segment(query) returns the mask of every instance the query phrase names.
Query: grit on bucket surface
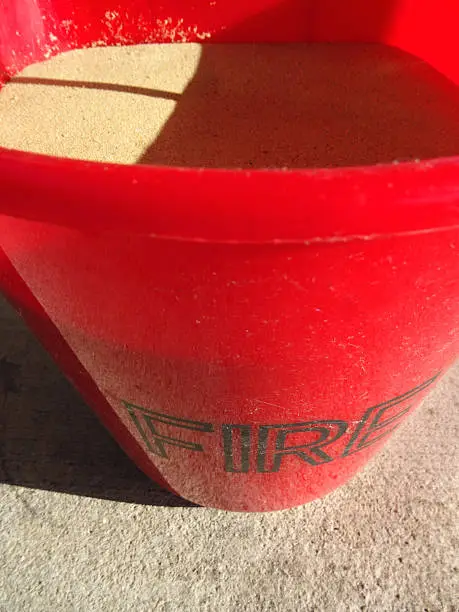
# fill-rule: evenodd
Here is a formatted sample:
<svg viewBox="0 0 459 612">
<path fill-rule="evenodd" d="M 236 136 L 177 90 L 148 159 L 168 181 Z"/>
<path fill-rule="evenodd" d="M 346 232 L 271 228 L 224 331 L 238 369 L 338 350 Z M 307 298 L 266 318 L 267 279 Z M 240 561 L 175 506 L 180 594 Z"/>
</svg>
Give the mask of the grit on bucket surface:
<svg viewBox="0 0 459 612">
<path fill-rule="evenodd" d="M 29 610 L 41 611 L 194 610 L 370 611 L 457 611 L 457 558 L 458 444 L 459 366 L 454 367 L 367 468 L 347 485 L 323 499 L 297 509 L 269 514 L 239 514 L 196 507 L 154 487 L 127 459 L 10 307 L 0 300 L 0 363 L 3 385 L 8 391 L 1 407 L 1 469 L 0 610 L 11 612 Z"/>
</svg>

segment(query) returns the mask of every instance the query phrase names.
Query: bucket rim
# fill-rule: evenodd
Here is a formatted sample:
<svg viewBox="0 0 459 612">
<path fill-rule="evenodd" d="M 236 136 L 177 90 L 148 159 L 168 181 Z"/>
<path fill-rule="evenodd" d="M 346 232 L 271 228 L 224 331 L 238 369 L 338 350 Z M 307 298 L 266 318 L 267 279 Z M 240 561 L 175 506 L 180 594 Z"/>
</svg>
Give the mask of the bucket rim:
<svg viewBox="0 0 459 612">
<path fill-rule="evenodd" d="M 459 157 L 357 167 L 321 169 L 227 169 L 126 165 L 59 158 L 0 148 L 0 214 L 21 219 L 66 227 L 88 232 L 110 232 L 181 241 L 238 244 L 300 244 L 345 242 L 459 229 Z"/>
</svg>

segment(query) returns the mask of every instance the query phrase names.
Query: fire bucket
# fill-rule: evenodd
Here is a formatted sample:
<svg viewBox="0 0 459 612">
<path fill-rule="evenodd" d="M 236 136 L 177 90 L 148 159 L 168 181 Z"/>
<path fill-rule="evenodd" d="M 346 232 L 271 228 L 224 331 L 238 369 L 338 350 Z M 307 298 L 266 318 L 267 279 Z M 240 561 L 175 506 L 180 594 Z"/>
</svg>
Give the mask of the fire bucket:
<svg viewBox="0 0 459 612">
<path fill-rule="evenodd" d="M 308 502 L 343 484 L 368 461 L 453 362 L 459 351 L 459 158 L 364 167 L 315 170 L 238 170 L 128 166 L 61 159 L 0 149 L 0 286 L 125 450 L 156 481 L 197 504 L 239 511 L 279 510 Z M 4 82 L 26 65 L 66 50 L 98 44 L 198 41 L 204 31 L 212 42 L 341 40 L 386 42 L 420 56 L 457 84 L 459 68 L 454 56 L 459 8 L 456 2 L 356 1 L 225 2 L 211 3 L 172 1 L 159 8 L 147 0 L 116 2 L 11 0 L 0 6 L 0 72 Z"/>
</svg>

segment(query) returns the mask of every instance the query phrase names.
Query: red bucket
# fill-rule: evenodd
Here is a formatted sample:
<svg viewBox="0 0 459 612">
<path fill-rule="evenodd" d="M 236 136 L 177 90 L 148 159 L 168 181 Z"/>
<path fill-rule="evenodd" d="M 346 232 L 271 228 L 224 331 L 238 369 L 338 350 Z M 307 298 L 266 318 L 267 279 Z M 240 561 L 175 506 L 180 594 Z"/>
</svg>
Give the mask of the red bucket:
<svg viewBox="0 0 459 612">
<path fill-rule="evenodd" d="M 1 287 L 125 450 L 152 479 L 198 504 L 245 511 L 275 510 L 305 503 L 340 486 L 365 464 L 453 362 L 459 350 L 459 158 L 334 170 L 254 171 L 133 166 L 72 161 L 2 149 L 0 153 Z M 98 44 L 133 44 L 147 42 L 201 41 L 203 31 L 210 41 L 370 41 L 388 43 L 421 57 L 454 82 L 459 84 L 459 65 L 455 59 L 459 6 L 455 0 L 326 1 L 187 2 L 172 0 L 160 7 L 148 0 L 58 1 L 7 0 L 0 7 L 0 73 L 4 81 L 27 65 L 66 50 Z"/>
</svg>

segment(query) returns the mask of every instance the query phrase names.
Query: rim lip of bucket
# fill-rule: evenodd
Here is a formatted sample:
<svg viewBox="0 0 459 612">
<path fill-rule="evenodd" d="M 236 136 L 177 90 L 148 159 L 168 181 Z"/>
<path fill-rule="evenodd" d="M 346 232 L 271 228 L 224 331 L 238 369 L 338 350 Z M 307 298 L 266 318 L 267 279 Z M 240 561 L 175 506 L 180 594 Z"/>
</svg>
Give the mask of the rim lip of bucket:
<svg viewBox="0 0 459 612">
<path fill-rule="evenodd" d="M 343 242 L 459 229 L 459 157 L 359 167 L 323 169 L 213 169 L 126 165 L 59 158 L 0 148 L 0 214 L 90 232 L 106 231 L 190 242 L 249 244 L 299 244 Z"/>
</svg>

